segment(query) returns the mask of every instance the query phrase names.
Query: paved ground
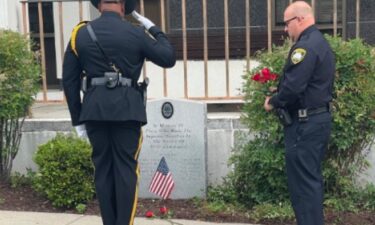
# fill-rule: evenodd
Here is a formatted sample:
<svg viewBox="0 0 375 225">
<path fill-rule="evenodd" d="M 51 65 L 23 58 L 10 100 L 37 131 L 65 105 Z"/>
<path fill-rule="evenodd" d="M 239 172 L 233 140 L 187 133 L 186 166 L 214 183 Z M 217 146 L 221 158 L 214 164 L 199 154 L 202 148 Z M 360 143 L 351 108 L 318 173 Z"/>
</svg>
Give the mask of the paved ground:
<svg viewBox="0 0 375 225">
<path fill-rule="evenodd" d="M 73 214 L 51 213 L 26 212 L 4 211 L 0 211 L 0 225 L 102 225 L 101 218 L 97 216 L 93 216 Z M 181 220 L 162 220 L 158 219 L 136 218 L 134 225 L 248 225 L 250 224 L 228 223 L 214 223 L 197 221 Z"/>
<path fill-rule="evenodd" d="M 41 119 L 55 119 L 53 118 L 65 119 L 70 120 L 70 115 L 69 113 L 67 104 L 62 102 L 54 103 L 47 103 L 35 102 L 31 108 L 31 113 L 30 118 Z"/>
</svg>

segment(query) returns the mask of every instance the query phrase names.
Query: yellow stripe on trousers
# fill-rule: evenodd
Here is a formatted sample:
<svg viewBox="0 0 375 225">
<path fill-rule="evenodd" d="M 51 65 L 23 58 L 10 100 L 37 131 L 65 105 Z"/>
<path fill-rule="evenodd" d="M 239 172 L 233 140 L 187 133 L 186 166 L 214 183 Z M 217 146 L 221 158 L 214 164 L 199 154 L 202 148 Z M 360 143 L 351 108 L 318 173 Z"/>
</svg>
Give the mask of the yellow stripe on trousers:
<svg viewBox="0 0 375 225">
<path fill-rule="evenodd" d="M 130 220 L 129 225 L 133 225 L 134 221 L 134 218 L 137 206 L 138 194 L 138 182 L 140 175 L 139 164 L 137 161 L 136 172 L 137 177 L 136 186 L 134 200 L 133 207 Z M 141 130 L 140 138 L 139 139 L 138 148 L 135 155 L 135 160 L 139 161 L 138 160 L 138 159 L 142 144 L 143 140 L 143 131 Z"/>
</svg>

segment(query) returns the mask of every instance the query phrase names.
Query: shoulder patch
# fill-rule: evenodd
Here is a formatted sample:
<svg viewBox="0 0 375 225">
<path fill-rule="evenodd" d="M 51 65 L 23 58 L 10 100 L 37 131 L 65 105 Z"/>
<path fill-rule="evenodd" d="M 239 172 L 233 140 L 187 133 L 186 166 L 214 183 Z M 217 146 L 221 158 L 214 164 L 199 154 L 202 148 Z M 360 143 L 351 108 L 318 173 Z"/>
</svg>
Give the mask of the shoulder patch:
<svg viewBox="0 0 375 225">
<path fill-rule="evenodd" d="M 76 37 L 79 30 L 82 26 L 86 25 L 89 21 L 82 21 L 74 27 L 71 35 L 71 48 L 76 56 L 78 56 L 78 53 L 76 49 Z"/>
<path fill-rule="evenodd" d="M 291 60 L 294 65 L 300 63 L 304 58 L 306 54 L 306 50 L 302 48 L 297 48 L 292 52 L 291 56 Z"/>
</svg>

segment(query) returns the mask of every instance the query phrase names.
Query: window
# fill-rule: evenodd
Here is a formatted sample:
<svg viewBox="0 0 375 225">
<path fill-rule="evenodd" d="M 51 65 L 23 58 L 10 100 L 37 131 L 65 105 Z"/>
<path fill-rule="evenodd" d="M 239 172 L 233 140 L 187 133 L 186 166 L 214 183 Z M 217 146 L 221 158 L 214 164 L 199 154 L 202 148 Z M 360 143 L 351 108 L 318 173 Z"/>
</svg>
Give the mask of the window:
<svg viewBox="0 0 375 225">
<path fill-rule="evenodd" d="M 54 28 L 53 19 L 49 19 L 54 17 L 53 16 L 53 10 L 52 3 L 50 2 L 43 2 L 42 4 L 43 18 L 43 23 L 44 33 L 47 34 L 53 34 L 54 32 Z M 29 23 L 30 28 L 30 32 L 37 34 L 39 33 L 39 24 L 38 7 L 38 3 L 28 3 L 29 7 L 29 17 L 30 25 Z"/>
<path fill-rule="evenodd" d="M 208 33 L 213 34 L 218 33 L 222 34 L 224 31 L 224 0 L 206 0 L 207 6 L 207 19 Z M 186 28 L 188 32 L 202 33 L 203 29 L 203 19 L 202 0 L 186 0 Z M 228 16 L 229 28 L 231 32 L 242 31 L 245 29 L 245 1 L 241 0 L 228 0 Z M 167 32 L 173 34 L 181 33 L 182 29 L 182 0 L 168 0 L 167 8 L 169 15 Z M 255 11 L 257 3 L 251 3 Z"/>
<path fill-rule="evenodd" d="M 46 59 L 46 73 L 47 83 L 49 87 L 56 88 L 60 88 L 59 80 L 57 79 L 56 70 L 55 40 L 54 35 L 53 5 L 52 2 L 42 2 L 43 18 L 44 40 L 44 44 L 45 48 L 44 51 Z M 39 24 L 38 3 L 34 2 L 28 3 L 29 15 L 29 25 L 32 39 L 37 44 L 33 46 L 33 50 L 39 50 L 40 46 L 39 47 L 40 39 L 39 28 Z"/>
</svg>

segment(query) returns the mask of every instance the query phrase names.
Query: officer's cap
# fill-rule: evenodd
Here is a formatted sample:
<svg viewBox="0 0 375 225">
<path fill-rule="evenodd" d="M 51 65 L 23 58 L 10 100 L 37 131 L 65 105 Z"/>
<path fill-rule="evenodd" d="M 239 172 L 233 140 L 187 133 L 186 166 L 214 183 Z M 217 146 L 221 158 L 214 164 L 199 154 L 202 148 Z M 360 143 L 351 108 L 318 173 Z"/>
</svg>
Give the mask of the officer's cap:
<svg viewBox="0 0 375 225">
<path fill-rule="evenodd" d="M 130 14 L 135 8 L 136 4 L 136 0 L 124 0 L 125 2 L 125 14 Z M 93 6 L 97 8 L 98 8 L 98 4 L 99 4 L 101 0 L 90 0 Z M 106 0 L 108 2 L 116 2 L 116 0 Z M 118 1 L 120 0 L 117 0 Z"/>
</svg>

